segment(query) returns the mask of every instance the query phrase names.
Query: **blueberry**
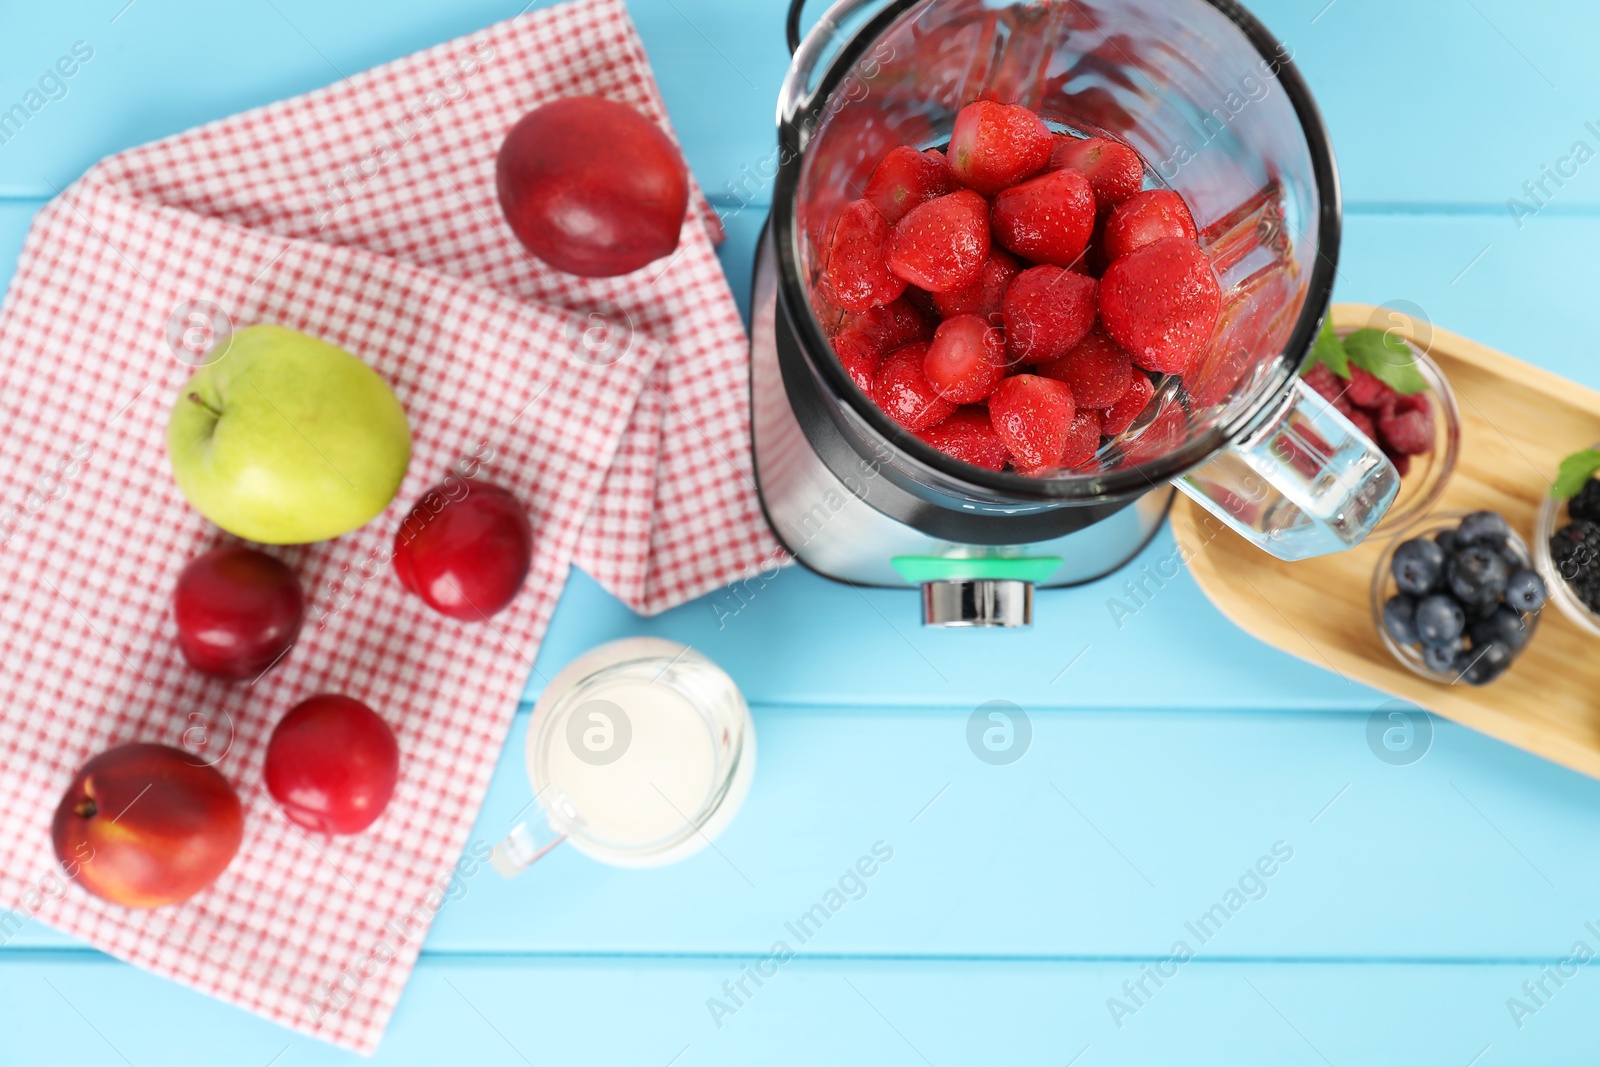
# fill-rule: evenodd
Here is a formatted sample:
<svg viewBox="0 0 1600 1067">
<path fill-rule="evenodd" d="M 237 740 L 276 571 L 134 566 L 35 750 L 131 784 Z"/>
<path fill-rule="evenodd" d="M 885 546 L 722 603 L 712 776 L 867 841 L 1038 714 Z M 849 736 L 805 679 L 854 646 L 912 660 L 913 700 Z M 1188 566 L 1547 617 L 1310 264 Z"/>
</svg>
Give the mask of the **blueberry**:
<svg viewBox="0 0 1600 1067">
<path fill-rule="evenodd" d="M 1453 599 L 1444 595 L 1431 595 L 1420 601 L 1415 608 L 1414 623 L 1417 634 L 1426 645 L 1444 645 L 1454 641 L 1462 634 L 1466 624 L 1466 615 L 1461 605 Z"/>
<path fill-rule="evenodd" d="M 1516 654 L 1525 646 L 1530 634 L 1529 626 L 1516 611 L 1502 605 L 1486 618 L 1469 623 L 1468 632 L 1475 647 L 1480 647 L 1495 641 L 1505 644 Z"/>
<path fill-rule="evenodd" d="M 1383 615 L 1385 628 L 1391 638 L 1403 645 L 1417 644 L 1420 640 L 1415 625 L 1416 600 L 1406 595 L 1398 595 L 1389 599 L 1384 606 Z"/>
<path fill-rule="evenodd" d="M 1444 552 L 1448 556 L 1454 553 L 1459 547 L 1457 530 L 1447 528 L 1434 535 L 1434 540 Z"/>
<path fill-rule="evenodd" d="M 1425 538 L 1416 538 L 1402 544 L 1396 549 L 1392 562 L 1392 570 L 1400 591 L 1413 596 L 1425 596 L 1439 586 L 1444 573 L 1445 554 L 1438 544 Z"/>
<path fill-rule="evenodd" d="M 1448 569 L 1449 588 L 1462 602 L 1477 602 L 1492 597 L 1497 598 L 1504 593 L 1508 572 L 1505 563 L 1493 549 L 1483 545 L 1470 545 L 1459 552 L 1450 562 Z"/>
<path fill-rule="evenodd" d="M 1467 515 L 1459 525 L 1457 533 L 1459 545 L 1463 546 L 1486 543 L 1500 544 L 1504 542 L 1510 531 L 1505 519 L 1498 513 L 1491 511 L 1478 511 Z"/>
<path fill-rule="evenodd" d="M 1462 606 L 1466 614 L 1468 623 L 1484 620 L 1492 616 L 1503 605 L 1500 596 L 1491 593 L 1475 600 L 1463 602 Z"/>
<path fill-rule="evenodd" d="M 1545 605 L 1548 596 L 1546 586 L 1542 578 L 1535 572 L 1526 568 L 1513 571 L 1508 578 L 1505 593 L 1506 602 L 1515 610 L 1525 612 L 1534 612 L 1539 610 Z"/>
<path fill-rule="evenodd" d="M 1514 653 L 1505 643 L 1495 640 L 1480 646 L 1474 646 L 1467 655 L 1468 659 L 1461 673 L 1462 679 L 1470 685 L 1481 686 L 1493 681 L 1506 671 L 1514 657 Z"/>
<path fill-rule="evenodd" d="M 1449 674 L 1455 677 L 1459 672 L 1458 661 L 1460 657 L 1467 654 L 1463 643 L 1457 640 L 1443 644 L 1423 644 L 1421 654 L 1424 665 L 1431 671 L 1441 674 Z"/>
</svg>

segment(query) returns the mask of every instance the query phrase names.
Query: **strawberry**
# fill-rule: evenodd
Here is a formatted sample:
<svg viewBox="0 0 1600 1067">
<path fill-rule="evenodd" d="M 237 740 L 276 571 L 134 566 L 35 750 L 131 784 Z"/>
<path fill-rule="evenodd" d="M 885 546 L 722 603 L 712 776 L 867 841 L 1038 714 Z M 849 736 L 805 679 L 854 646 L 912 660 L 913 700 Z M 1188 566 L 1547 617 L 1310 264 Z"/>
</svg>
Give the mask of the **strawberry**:
<svg viewBox="0 0 1600 1067">
<path fill-rule="evenodd" d="M 1181 238 L 1168 238 L 1143 247 L 1112 262 L 1100 284 L 1098 304 L 1100 317 L 1108 334 L 1132 355 L 1134 362 L 1145 369 L 1165 373 L 1182 374 L 1210 340 L 1220 312 L 1221 294 L 1217 279 L 1203 251 L 1191 241 Z"/>
<path fill-rule="evenodd" d="M 1083 254 L 1093 233 L 1095 222 L 1095 199 L 1089 180 L 1075 170 L 1065 169 L 1051 172 L 1002 191 L 995 198 L 992 213 L 992 231 L 994 239 L 1013 252 L 1035 262 L 1067 267 L 1076 263 Z"/>
<path fill-rule="evenodd" d="M 1420 455 L 1432 452 L 1434 445 L 1435 427 L 1430 413 L 1414 410 L 1410 410 L 1379 419 L 1377 423 L 1378 432 L 1386 451 L 1401 455 Z"/>
<path fill-rule="evenodd" d="M 1038 366 L 1037 374 L 1067 383 L 1072 390 L 1079 407 L 1100 410 L 1111 408 L 1124 396 L 1130 387 L 1132 375 L 1132 362 L 1129 354 L 1108 337 L 1101 328 L 1096 327 L 1064 357 Z"/>
<path fill-rule="evenodd" d="M 1070 389 L 1062 383 L 1030 374 L 1020 374 L 1006 378 L 989 399 L 989 411 L 992 424 L 1019 470 L 1032 471 L 1053 469 L 1059 466 L 1066 450 L 1075 412 L 1075 404 Z"/>
<path fill-rule="evenodd" d="M 914 343 L 889 354 L 883 361 L 874 380 L 872 395 L 877 406 L 908 429 L 915 431 L 932 427 L 948 417 L 957 407 L 953 402 L 943 399 L 925 377 L 922 367 L 929 346 L 924 343 Z"/>
<path fill-rule="evenodd" d="M 981 315 L 998 326 L 1003 320 L 1002 311 L 1005 292 L 1021 268 L 1016 258 L 1002 248 L 991 248 L 990 254 L 976 280 L 962 288 L 943 293 L 932 294 L 933 303 L 942 317 L 949 318 L 969 314 Z"/>
<path fill-rule="evenodd" d="M 1305 384 L 1319 394 L 1331 404 L 1336 404 L 1346 392 L 1347 383 L 1325 364 L 1318 362 L 1304 377 Z"/>
<path fill-rule="evenodd" d="M 859 329 L 884 353 L 914 342 L 931 340 L 934 330 L 933 324 L 909 302 L 908 297 L 902 297 L 887 304 L 862 311 L 845 312 L 841 320 L 841 330 L 853 328 Z"/>
<path fill-rule="evenodd" d="M 924 358 L 923 369 L 928 382 L 946 399 L 959 404 L 975 403 L 988 397 L 1005 375 L 1007 365 L 1004 336 L 1001 331 L 979 315 L 965 315 L 945 320 L 938 328 Z"/>
<path fill-rule="evenodd" d="M 882 359 L 882 348 L 861 329 L 852 327 L 841 331 L 832 339 L 834 350 L 851 380 L 865 393 L 872 396 L 875 376 Z"/>
<path fill-rule="evenodd" d="M 959 408 L 950 416 L 932 428 L 917 432 L 916 436 L 936 449 L 961 461 L 993 471 L 1003 470 L 1009 458 L 1006 447 L 992 426 L 988 410 L 982 404 Z"/>
<path fill-rule="evenodd" d="M 924 153 L 908 146 L 901 146 L 890 151 L 872 172 L 863 194 L 891 224 L 898 223 L 907 213 L 920 204 L 953 191 L 955 185 L 943 156 L 936 153 Z"/>
<path fill-rule="evenodd" d="M 1058 359 L 1073 349 L 1088 333 L 1094 322 L 1096 284 L 1093 278 L 1058 267 L 1045 265 L 1027 269 L 1017 275 L 1006 294 L 1003 311 L 1009 353 L 1013 362 L 1040 363 Z"/>
<path fill-rule="evenodd" d="M 1381 380 L 1364 369 L 1352 363 L 1349 368 L 1351 372 L 1351 378 L 1348 384 L 1348 397 L 1355 406 L 1365 409 L 1377 409 L 1392 405 L 1397 395 L 1394 390 Z"/>
<path fill-rule="evenodd" d="M 1143 412 L 1148 405 L 1154 393 L 1154 385 L 1141 371 L 1134 369 L 1131 373 L 1128 389 L 1121 399 L 1106 412 L 1102 426 L 1102 433 L 1107 436 L 1114 437 L 1124 432 Z"/>
<path fill-rule="evenodd" d="M 905 292 L 905 281 L 891 273 L 885 259 L 885 247 L 890 237 L 890 225 L 870 202 L 856 199 L 840 211 L 829 245 L 826 274 L 838 304 L 848 310 L 863 310 L 892 301 Z"/>
<path fill-rule="evenodd" d="M 1093 459 L 1101 442 L 1102 415 L 1099 411 L 1080 409 L 1076 413 L 1067 436 L 1066 446 L 1059 465 L 1064 468 L 1077 468 L 1083 466 Z"/>
<path fill-rule="evenodd" d="M 1174 404 L 1163 410 L 1130 441 L 1124 444 L 1124 453 L 1128 462 L 1136 464 L 1169 454 L 1183 438 L 1188 425 L 1188 415 L 1181 406 Z"/>
<path fill-rule="evenodd" d="M 1100 138 L 1079 139 L 1069 135 L 1057 139 L 1049 164 L 1053 168 L 1067 168 L 1084 175 L 1091 183 L 1098 206 L 1107 211 L 1140 191 L 1144 176 L 1143 164 L 1139 156 L 1125 144 Z"/>
<path fill-rule="evenodd" d="M 1054 141 L 1053 135 L 1039 116 L 1025 106 L 980 100 L 962 107 L 955 120 L 947 153 L 950 170 L 959 183 L 989 197 L 1043 170 L 1049 163 Z"/>
<path fill-rule="evenodd" d="M 1165 238 L 1182 237 L 1192 241 L 1197 240 L 1197 231 L 1190 211 L 1180 195 L 1164 188 L 1137 192 L 1115 208 L 1107 221 L 1104 238 L 1105 253 L 1111 262 L 1144 246 Z"/>
<path fill-rule="evenodd" d="M 988 257 L 990 249 L 989 206 L 983 198 L 970 190 L 962 189 L 914 207 L 895 227 L 889 239 L 888 267 L 897 277 L 932 293 L 946 292 L 964 287 L 978 278 Z"/>
</svg>

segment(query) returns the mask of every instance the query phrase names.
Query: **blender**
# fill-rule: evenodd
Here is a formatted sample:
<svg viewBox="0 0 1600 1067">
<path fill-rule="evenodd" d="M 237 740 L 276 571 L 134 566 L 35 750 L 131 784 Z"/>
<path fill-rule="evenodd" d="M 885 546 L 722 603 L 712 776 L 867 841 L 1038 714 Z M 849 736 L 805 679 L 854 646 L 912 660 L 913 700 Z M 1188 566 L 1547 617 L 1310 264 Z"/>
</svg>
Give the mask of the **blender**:
<svg viewBox="0 0 1600 1067">
<path fill-rule="evenodd" d="M 1031 624 L 1033 589 L 1086 583 L 1115 571 L 1138 554 L 1163 522 L 1175 490 L 1189 495 L 1238 533 L 1280 560 L 1297 560 L 1354 547 L 1373 529 L 1398 491 L 1400 476 L 1379 450 L 1298 377 L 1328 308 L 1340 235 L 1340 197 L 1332 150 L 1318 112 L 1285 47 L 1232 0 L 838 0 L 802 41 L 798 32 L 803 0 L 793 0 L 787 21 L 793 58 L 778 100 L 779 152 L 772 211 L 757 254 L 752 297 L 752 449 L 761 503 L 775 534 L 801 564 L 827 577 L 862 586 L 921 588 L 925 625 L 1018 626 Z M 1146 410 L 1086 467 L 1039 476 L 979 469 L 938 452 L 888 417 L 850 379 L 829 346 L 827 317 L 814 297 L 831 220 L 864 186 L 877 161 L 893 146 L 941 147 L 961 106 L 981 97 L 1029 106 L 1058 131 L 1120 139 L 1146 160 L 1146 187 L 1166 186 L 1184 196 L 1224 293 L 1223 312 L 1208 350 L 1183 377 L 1160 378 Z"/>
</svg>

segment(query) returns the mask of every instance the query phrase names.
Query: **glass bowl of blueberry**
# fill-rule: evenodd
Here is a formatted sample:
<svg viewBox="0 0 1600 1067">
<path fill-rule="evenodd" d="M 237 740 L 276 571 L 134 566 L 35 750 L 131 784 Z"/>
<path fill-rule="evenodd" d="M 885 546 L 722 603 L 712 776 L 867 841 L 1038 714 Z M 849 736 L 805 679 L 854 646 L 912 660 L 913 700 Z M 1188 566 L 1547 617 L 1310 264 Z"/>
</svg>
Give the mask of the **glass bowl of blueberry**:
<svg viewBox="0 0 1600 1067">
<path fill-rule="evenodd" d="M 1383 642 L 1396 659 L 1417 674 L 1441 684 L 1486 685 L 1503 675 L 1532 638 L 1548 596 L 1545 580 L 1537 573 L 1527 545 L 1496 511 L 1445 513 L 1395 539 L 1385 551 L 1372 582 L 1372 611 Z"/>
<path fill-rule="evenodd" d="M 1567 617 L 1591 633 L 1600 636 L 1600 479 L 1595 476 L 1600 469 L 1600 446 L 1567 457 L 1540 510 L 1535 533 L 1535 561 L 1550 590 L 1552 600 Z"/>
</svg>

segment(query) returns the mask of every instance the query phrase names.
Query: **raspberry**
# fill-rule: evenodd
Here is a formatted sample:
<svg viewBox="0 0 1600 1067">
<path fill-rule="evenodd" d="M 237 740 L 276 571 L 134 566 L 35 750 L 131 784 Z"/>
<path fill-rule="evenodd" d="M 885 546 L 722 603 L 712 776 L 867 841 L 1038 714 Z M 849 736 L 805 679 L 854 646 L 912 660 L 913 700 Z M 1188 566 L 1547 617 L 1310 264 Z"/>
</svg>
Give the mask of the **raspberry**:
<svg viewBox="0 0 1600 1067">
<path fill-rule="evenodd" d="M 1082 174 L 1090 181 L 1098 206 L 1107 211 L 1139 192 L 1144 178 L 1143 164 L 1138 155 L 1124 144 L 1099 138 L 1080 139 L 1068 136 L 1057 140 L 1050 161 L 1051 168 L 1068 168 Z"/>
<path fill-rule="evenodd" d="M 1066 445 L 1060 463 L 1061 468 L 1078 468 L 1088 463 L 1094 458 L 1101 441 L 1102 416 L 1099 411 L 1080 409 L 1076 413 L 1068 433 Z"/>
<path fill-rule="evenodd" d="M 1394 414 L 1378 421 L 1377 426 L 1383 444 L 1396 454 L 1412 456 L 1431 452 L 1434 444 L 1434 423 L 1429 414 L 1413 410 Z"/>
<path fill-rule="evenodd" d="M 883 352 L 891 351 L 915 342 L 932 340 L 934 325 L 903 296 L 887 304 L 862 311 L 847 311 L 841 319 L 841 330 L 854 328 L 859 330 Z"/>
<path fill-rule="evenodd" d="M 1393 454 L 1386 452 L 1386 456 L 1396 468 L 1397 472 L 1402 478 L 1408 475 L 1410 470 L 1410 466 L 1411 456 L 1403 454 Z"/>
<path fill-rule="evenodd" d="M 1169 190 L 1157 189 L 1135 193 L 1115 208 L 1106 223 L 1104 246 L 1107 257 L 1112 262 L 1140 248 L 1166 238 L 1181 237 L 1194 242 L 1197 238 L 1197 232 L 1191 213 L 1180 195 Z"/>
<path fill-rule="evenodd" d="M 1430 401 L 1426 392 L 1420 392 L 1408 395 L 1395 393 L 1394 410 L 1399 412 L 1416 410 L 1430 415 L 1432 410 Z"/>
<path fill-rule="evenodd" d="M 1154 372 L 1182 374 L 1210 340 L 1220 312 L 1221 292 L 1214 272 L 1204 253 L 1193 242 L 1180 238 L 1168 238 L 1143 247 L 1114 261 L 1099 285 L 1099 314 L 1108 334 L 1131 354 L 1136 364 Z"/>
<path fill-rule="evenodd" d="M 847 328 L 836 335 L 832 341 L 835 352 L 851 380 L 864 392 L 870 396 L 873 392 L 874 380 L 882 358 L 882 348 L 859 328 Z"/>
<path fill-rule="evenodd" d="M 942 317 L 949 318 L 967 314 L 978 314 L 998 326 L 1003 320 L 1002 311 L 1005 292 L 1021 268 L 1014 256 L 1000 248 L 991 248 L 990 254 L 976 280 L 962 288 L 943 293 L 932 294 L 933 303 Z"/>
<path fill-rule="evenodd" d="M 1023 271 L 1014 279 L 1005 297 L 1003 311 L 1009 353 L 1013 362 L 1042 363 L 1063 357 L 1087 335 L 1094 322 L 1096 282 L 1092 278 L 1054 266 L 1038 266 Z"/>
<path fill-rule="evenodd" d="M 991 423 L 1020 471 L 1033 471 L 1053 469 L 1059 466 L 1066 450 L 1075 412 L 1075 404 L 1070 389 L 1062 383 L 1030 374 L 1020 374 L 1006 378 L 988 401 Z"/>
<path fill-rule="evenodd" d="M 1358 409 L 1349 413 L 1345 416 L 1357 430 L 1370 441 L 1376 442 L 1378 438 L 1378 431 L 1370 415 Z"/>
<path fill-rule="evenodd" d="M 942 452 L 964 462 L 993 471 L 1003 470 L 1010 457 L 1003 442 L 992 426 L 989 413 L 983 405 L 960 407 L 940 424 L 916 434 L 921 440 Z"/>
<path fill-rule="evenodd" d="M 1363 409 L 1381 409 L 1388 401 L 1391 405 L 1398 395 L 1392 388 L 1364 369 L 1351 363 L 1351 378 L 1348 384 L 1348 396 L 1352 403 Z"/>
<path fill-rule="evenodd" d="M 956 404 L 941 397 L 923 374 L 923 362 L 929 347 L 926 343 L 914 343 L 889 354 L 883 361 L 876 375 L 872 395 L 879 408 L 906 428 L 915 431 L 929 428 L 941 422 L 955 410 Z"/>
<path fill-rule="evenodd" d="M 966 315 L 946 320 L 939 326 L 924 358 L 923 369 L 928 382 L 946 399 L 959 404 L 970 404 L 987 398 L 1005 375 L 1007 365 L 1004 336 L 1001 331 L 977 315 Z"/>
<path fill-rule="evenodd" d="M 1331 404 L 1336 404 L 1344 395 L 1347 383 L 1325 364 L 1319 362 L 1303 377 L 1306 384 Z"/>
<path fill-rule="evenodd" d="M 891 224 L 897 223 L 916 206 L 952 191 L 955 185 L 943 156 L 937 153 L 922 152 L 907 146 L 901 146 L 890 151 L 875 168 L 866 186 L 864 195 Z"/>
<path fill-rule="evenodd" d="M 1088 179 L 1074 170 L 1057 170 L 1009 188 L 996 195 L 992 211 L 993 238 L 1008 249 L 1029 260 L 1064 267 L 1072 266 L 1081 258 L 1093 233 L 1095 221 L 1095 199 Z"/>
<path fill-rule="evenodd" d="M 1106 412 L 1102 425 L 1102 433 L 1107 436 L 1114 437 L 1123 433 L 1144 411 L 1154 394 L 1154 385 L 1141 371 L 1134 369 L 1131 373 L 1128 389 L 1120 400 Z"/>
<path fill-rule="evenodd" d="M 950 170 L 959 183 L 989 197 L 1043 170 L 1049 162 L 1054 143 L 1053 134 L 1038 116 L 1025 106 L 980 100 L 962 107 L 955 120 L 947 153 Z"/>
<path fill-rule="evenodd" d="M 889 224 L 867 200 L 856 200 L 845 206 L 838 217 L 829 246 L 826 273 L 838 304 L 849 310 L 863 310 L 892 301 L 905 291 L 905 281 L 891 273 L 885 258 L 885 247 L 890 238 Z"/>
<path fill-rule="evenodd" d="M 1037 371 L 1040 375 L 1064 382 L 1071 388 L 1076 402 L 1081 408 L 1102 410 L 1111 408 L 1126 394 L 1131 385 L 1132 371 L 1131 357 L 1097 326 L 1066 355 L 1059 359 L 1039 366 Z"/>
<path fill-rule="evenodd" d="M 978 278 L 990 253 L 989 207 L 987 201 L 971 190 L 963 189 L 922 204 L 911 210 L 895 227 L 888 243 L 888 269 L 901 279 L 932 293 L 946 292 L 966 286 Z"/>
</svg>

